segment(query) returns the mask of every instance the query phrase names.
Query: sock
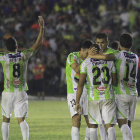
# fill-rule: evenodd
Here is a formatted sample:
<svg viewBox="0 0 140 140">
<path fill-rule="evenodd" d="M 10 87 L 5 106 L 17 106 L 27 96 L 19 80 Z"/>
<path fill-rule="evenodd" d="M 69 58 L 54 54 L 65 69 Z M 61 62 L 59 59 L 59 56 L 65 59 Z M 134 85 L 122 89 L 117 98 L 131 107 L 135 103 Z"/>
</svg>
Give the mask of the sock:
<svg viewBox="0 0 140 140">
<path fill-rule="evenodd" d="M 115 127 L 112 127 L 108 128 L 107 133 L 108 131 L 108 140 L 116 140 L 116 131 Z"/>
<path fill-rule="evenodd" d="M 24 121 L 20 123 L 21 133 L 22 131 L 23 140 L 29 140 L 29 127 L 25 120 Z"/>
<path fill-rule="evenodd" d="M 99 131 L 101 139 L 102 140 L 107 140 L 107 134 L 104 124 L 97 125 L 99 126 Z"/>
<path fill-rule="evenodd" d="M 75 127 L 72 127 L 71 132 L 72 140 L 80 140 L 80 135 L 79 128 Z"/>
<path fill-rule="evenodd" d="M 121 131 L 123 136 L 123 140 L 132 140 L 132 136 L 131 131 L 128 125 L 127 124 L 123 124 L 121 127 Z"/>
<path fill-rule="evenodd" d="M 90 131 L 88 127 L 87 126 L 85 136 L 85 140 L 90 140 Z"/>
<path fill-rule="evenodd" d="M 90 140 L 98 140 L 97 129 L 98 128 L 90 128 Z"/>
<path fill-rule="evenodd" d="M 9 123 L 5 122 L 2 122 L 2 128 L 1 126 L 3 140 L 8 140 L 9 134 Z"/>
<path fill-rule="evenodd" d="M 131 132 L 132 138 L 132 140 L 133 140 L 133 135 L 132 128 L 129 127 Z"/>
</svg>

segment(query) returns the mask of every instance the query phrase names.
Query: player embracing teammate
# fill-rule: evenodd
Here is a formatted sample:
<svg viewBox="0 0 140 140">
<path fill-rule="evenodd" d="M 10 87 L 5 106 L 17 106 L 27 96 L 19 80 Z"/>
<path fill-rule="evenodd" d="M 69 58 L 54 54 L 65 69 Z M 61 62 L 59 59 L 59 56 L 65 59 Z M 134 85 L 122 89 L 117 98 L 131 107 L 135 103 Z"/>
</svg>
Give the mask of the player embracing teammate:
<svg viewBox="0 0 140 140">
<path fill-rule="evenodd" d="M 105 104 L 101 106 L 101 102 L 110 101 L 108 99 L 107 92 L 109 96 L 110 94 L 111 96 L 111 89 L 115 94 L 115 98 L 114 102 L 116 103 L 117 111 L 116 109 L 117 121 L 119 126 L 121 130 L 123 136 L 123 140 L 133 140 L 132 130 L 131 125 L 131 123 L 134 119 L 137 101 L 137 94 L 138 96 L 136 85 L 137 80 L 138 62 L 138 57 L 134 52 L 133 54 L 130 50 L 132 46 L 132 38 L 130 34 L 125 33 L 120 36 L 120 51 L 117 52 L 105 53 L 107 50 L 107 45 L 103 45 L 108 43 L 107 42 L 107 36 L 102 33 L 97 35 L 96 39 L 96 43 L 103 49 L 102 53 L 90 54 L 88 59 L 86 60 L 82 63 L 81 68 L 79 84 L 77 92 L 76 104 L 77 110 L 79 107 L 79 98 L 82 93 L 82 89 L 83 85 L 84 77 L 88 77 L 89 81 L 90 92 L 89 93 L 89 100 L 91 97 L 92 104 L 96 104 L 97 106 L 98 107 L 94 108 L 94 112 L 89 115 L 91 119 L 89 119 L 89 122 L 95 124 L 96 120 L 96 115 L 99 113 L 96 110 L 101 108 L 101 112 L 102 118 L 106 125 L 106 120 L 105 122 L 104 118 L 107 114 L 104 111 Z M 117 82 L 116 86 L 112 87 L 110 81 L 113 77 L 109 74 L 113 69 L 111 70 L 109 65 L 105 65 L 114 61 L 116 69 L 117 78 L 118 82 Z M 113 140 L 117 139 L 114 137 L 113 139 L 113 133 L 115 137 L 115 130 L 112 126 L 112 128 L 105 127 L 107 128 L 108 136 L 108 140 Z M 95 139 L 93 140 L 97 140 L 97 133 L 95 129 L 90 129 L 90 140 Z M 109 110 L 108 115 L 113 116 L 115 117 L 115 114 L 111 114 L 113 108 Z M 90 112 L 91 104 L 89 101 L 89 114 Z M 106 83 L 114 89 L 112 90 L 111 88 L 107 87 Z M 96 87 L 97 84 L 101 86 L 103 88 Z M 111 102 L 105 105 L 111 106 Z M 97 66 L 100 64 L 101 65 L 102 63 L 102 67 Z M 98 100 L 99 101 L 99 105 L 97 105 L 97 101 Z M 113 131 L 112 132 L 111 136 L 109 131 Z M 112 120 L 111 122 L 108 124 L 112 124 Z M 97 95 L 97 92 L 94 91 L 99 91 Z M 102 96 L 104 98 L 99 98 Z M 91 74 L 90 78 L 88 75 L 90 75 Z M 114 108 L 115 110 L 115 105 Z"/>
</svg>

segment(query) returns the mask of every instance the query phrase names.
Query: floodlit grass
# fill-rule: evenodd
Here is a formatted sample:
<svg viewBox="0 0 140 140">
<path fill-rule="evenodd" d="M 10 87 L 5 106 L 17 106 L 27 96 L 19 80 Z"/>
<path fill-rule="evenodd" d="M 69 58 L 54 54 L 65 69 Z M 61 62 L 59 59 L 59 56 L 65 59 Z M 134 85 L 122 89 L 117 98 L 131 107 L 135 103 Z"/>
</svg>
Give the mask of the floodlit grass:
<svg viewBox="0 0 140 140">
<path fill-rule="evenodd" d="M 71 140 L 71 120 L 70 115 L 66 101 L 29 101 L 29 117 L 27 120 L 28 123 L 30 128 L 30 140 Z M 14 114 L 11 119 L 10 127 L 10 131 L 9 140 L 22 140 L 20 128 L 18 124 L 17 125 L 17 121 L 14 117 Z M 135 120 L 132 125 L 133 129 L 134 140 L 139 140 L 140 138 L 140 102 L 139 102 L 137 107 L 136 116 Z M 85 131 L 86 125 L 83 117 L 82 119 L 82 123 L 80 132 L 81 136 L 81 140 L 84 140 Z M 118 126 L 116 126 L 117 134 L 117 140 L 122 140 L 122 138 L 119 128 L 118 130 Z M 2 137 L 0 132 L 0 140 L 2 140 Z M 2 117 L 0 117 L 0 122 L 2 122 Z"/>
</svg>

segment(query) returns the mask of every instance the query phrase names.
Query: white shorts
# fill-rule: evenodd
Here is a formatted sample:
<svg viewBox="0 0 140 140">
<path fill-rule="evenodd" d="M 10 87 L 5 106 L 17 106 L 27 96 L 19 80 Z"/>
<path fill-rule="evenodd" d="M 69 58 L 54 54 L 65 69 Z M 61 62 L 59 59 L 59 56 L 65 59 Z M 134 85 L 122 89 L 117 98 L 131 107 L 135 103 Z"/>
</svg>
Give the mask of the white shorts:
<svg viewBox="0 0 140 140">
<path fill-rule="evenodd" d="M 23 117 L 27 117 L 28 115 L 28 97 L 26 92 L 24 91 L 22 92 L 12 92 L 14 93 L 8 92 L 3 92 L 2 94 L 2 98 L 1 105 L 2 115 L 6 117 L 6 118 L 10 118 L 12 114 L 13 109 L 14 111 L 15 117 L 18 118 Z"/>
<path fill-rule="evenodd" d="M 89 122 L 92 124 L 102 124 L 104 121 L 104 124 L 115 124 L 116 122 L 116 105 L 114 100 L 112 99 L 108 100 L 94 101 L 88 101 L 88 112 Z"/>
<path fill-rule="evenodd" d="M 116 95 L 115 97 L 117 108 L 117 119 L 123 119 L 127 118 L 128 120 L 133 121 L 135 117 L 136 108 L 137 102 L 137 96 L 133 95 L 129 95 L 123 94 L 121 95 Z"/>
<path fill-rule="evenodd" d="M 68 94 L 67 97 L 68 105 L 70 109 L 71 117 L 72 117 L 78 113 L 75 109 L 76 99 L 76 93 L 72 94 Z M 88 115 L 88 95 L 85 93 L 83 93 L 80 100 L 80 105 L 82 109 L 81 115 L 85 115 L 83 116 Z"/>
</svg>

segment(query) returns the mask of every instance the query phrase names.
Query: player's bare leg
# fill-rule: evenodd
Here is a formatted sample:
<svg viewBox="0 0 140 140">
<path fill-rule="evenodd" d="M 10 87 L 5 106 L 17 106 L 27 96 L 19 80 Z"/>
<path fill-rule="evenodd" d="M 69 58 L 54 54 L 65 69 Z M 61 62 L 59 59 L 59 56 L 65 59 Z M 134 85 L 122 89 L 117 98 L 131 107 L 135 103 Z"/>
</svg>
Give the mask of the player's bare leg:
<svg viewBox="0 0 140 140">
<path fill-rule="evenodd" d="M 81 119 L 81 115 L 79 114 L 77 114 L 73 116 L 72 119 L 72 127 L 71 132 L 72 140 L 80 140 L 80 129 Z"/>
<path fill-rule="evenodd" d="M 105 124 L 107 131 L 108 136 L 108 140 L 116 140 L 116 130 L 114 126 L 114 124 Z"/>
<path fill-rule="evenodd" d="M 123 140 L 133 140 L 131 131 L 128 125 L 128 123 L 127 119 L 119 119 L 117 120 L 118 122 L 119 128 L 120 128 L 123 136 Z"/>
<path fill-rule="evenodd" d="M 29 127 L 27 123 L 28 122 L 26 122 L 24 117 L 20 118 L 17 118 L 18 122 L 20 126 L 23 138 L 23 140 L 29 140 Z"/>
<path fill-rule="evenodd" d="M 97 131 L 98 125 L 94 124 L 90 124 L 89 126 L 90 130 L 90 140 L 98 140 L 98 136 Z"/>
<path fill-rule="evenodd" d="M 9 134 L 9 128 L 10 118 L 5 118 L 7 117 L 3 116 L 3 120 L 2 125 L 1 127 L 3 140 L 8 140 Z"/>
</svg>

